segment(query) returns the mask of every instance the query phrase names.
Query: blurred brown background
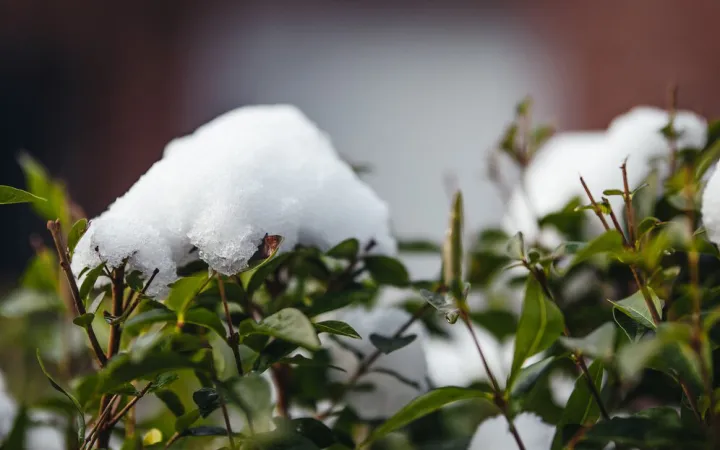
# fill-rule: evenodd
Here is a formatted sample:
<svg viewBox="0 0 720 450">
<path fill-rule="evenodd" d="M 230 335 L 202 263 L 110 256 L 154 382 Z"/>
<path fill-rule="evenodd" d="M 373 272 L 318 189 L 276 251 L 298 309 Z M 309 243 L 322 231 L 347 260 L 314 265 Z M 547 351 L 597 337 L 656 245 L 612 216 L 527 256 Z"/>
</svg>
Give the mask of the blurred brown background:
<svg viewBox="0 0 720 450">
<path fill-rule="evenodd" d="M 720 41 L 713 32 L 720 8 L 718 0 L 612 0 L 589 2 L 571 0 L 367 1 L 240 2 L 159 0 L 127 2 L 0 0 L 0 184 L 24 185 L 14 157 L 21 147 L 28 150 L 68 183 L 72 196 L 92 217 L 123 192 L 159 157 L 166 142 L 227 110 L 247 103 L 288 102 L 297 104 L 332 135 L 340 151 L 355 161 L 369 161 L 375 170 L 368 180 L 391 204 L 399 233 L 435 236 L 442 232 L 445 196 L 441 180 L 448 172 L 459 176 L 462 187 L 475 193 L 471 221 L 476 225 L 495 221 L 503 208 L 489 184 L 482 177 L 485 152 L 495 143 L 517 100 L 529 93 L 535 97 L 539 117 L 553 120 L 560 129 L 602 128 L 616 115 L 637 104 L 663 105 L 671 82 L 680 86 L 680 105 L 714 118 L 720 111 L 714 88 L 720 77 Z M 23 205 L 0 210 L 4 251 L 0 255 L 0 273 L 17 274 L 31 251 L 25 236 L 44 227 Z"/>
</svg>

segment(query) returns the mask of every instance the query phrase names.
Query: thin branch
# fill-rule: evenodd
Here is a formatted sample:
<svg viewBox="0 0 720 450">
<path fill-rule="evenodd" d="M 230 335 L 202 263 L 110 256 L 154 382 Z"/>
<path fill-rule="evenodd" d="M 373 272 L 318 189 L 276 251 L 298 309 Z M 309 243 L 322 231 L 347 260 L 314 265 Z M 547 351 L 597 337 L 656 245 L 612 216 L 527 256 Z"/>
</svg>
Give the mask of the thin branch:
<svg viewBox="0 0 720 450">
<path fill-rule="evenodd" d="M 605 230 L 607 231 L 611 230 L 601 210 L 588 187 L 582 176 L 581 175 L 580 181 L 593 207 L 593 210 L 601 222 Z"/>
<path fill-rule="evenodd" d="M 60 230 L 60 223 L 57 221 L 48 221 L 47 227 L 50 232 L 54 242 L 59 259 L 61 268 L 65 274 L 74 302 L 77 317 L 87 313 L 86 309 L 83 302 L 74 276 L 71 269 L 68 254 Z M 93 352 L 100 367 L 104 367 L 107 362 L 107 358 L 101 347 L 91 324 L 85 327 Z"/>
<path fill-rule="evenodd" d="M 94 425 L 90 432 L 86 437 L 81 447 L 81 449 L 85 448 L 90 449 L 98 438 L 99 436 L 99 432 L 104 425 L 105 421 L 112 411 L 113 405 L 120 396 L 116 395 L 108 400 L 106 404 L 100 411 L 97 420 Z"/>
<path fill-rule="evenodd" d="M 627 158 L 621 166 L 624 194 L 623 196 L 626 210 L 626 217 L 628 228 L 628 237 L 630 242 L 634 244 L 636 240 L 635 225 L 635 216 L 629 184 L 627 172 Z"/>
<path fill-rule="evenodd" d="M 159 272 L 159 269 L 155 268 L 153 272 L 148 280 L 145 285 L 140 292 L 135 294 L 129 303 L 128 307 L 126 308 L 124 313 L 125 317 L 129 316 L 139 304 L 140 300 L 146 293 L 150 285 L 153 281 Z"/>
<path fill-rule="evenodd" d="M 344 390 L 345 392 L 356 385 L 360 377 L 363 376 L 382 354 L 381 350 L 377 349 L 372 353 L 361 363 L 345 385 Z M 393 334 L 392 338 L 395 339 L 401 336 L 413 323 L 424 315 L 428 311 L 433 308 L 428 304 L 426 304 L 417 310 L 410 319 L 409 319 Z M 338 396 L 325 411 L 315 416 L 320 420 L 326 418 L 331 414 L 339 402 L 342 396 Z"/>
<path fill-rule="evenodd" d="M 235 444 L 233 438 L 233 434 L 231 426 L 228 412 L 227 407 L 225 401 L 221 397 L 220 404 L 227 432 L 227 435 L 230 447 L 231 450 L 236 450 Z"/>
<path fill-rule="evenodd" d="M 611 419 L 609 415 L 603 401 L 591 376 L 583 356 L 580 352 L 575 351 L 572 354 L 576 367 L 585 379 L 589 389 L 599 409 L 603 419 L 607 420 Z M 550 290 L 545 274 L 535 267 L 531 266 L 528 261 L 522 261 L 525 266 L 538 282 L 541 286 L 545 294 L 551 301 L 556 302 Z M 571 337 L 568 327 L 564 327 L 563 333 L 565 337 Z"/>
<path fill-rule="evenodd" d="M 112 300 L 112 309 L 111 314 L 115 317 L 120 317 L 123 313 L 123 297 L 125 285 L 124 280 L 124 264 L 119 267 L 114 269 L 111 274 L 112 290 L 111 288 Z M 122 330 L 119 321 L 112 324 L 108 341 L 108 359 L 117 354 L 119 350 Z"/>
<path fill-rule="evenodd" d="M 106 428 L 112 429 L 123 417 L 152 387 L 154 383 L 150 382 L 135 396 L 131 399 L 128 402 L 115 416 L 107 422 Z"/>
<path fill-rule="evenodd" d="M 224 283 L 220 274 L 216 274 L 220 294 L 224 310 L 229 331 L 229 335 L 225 340 L 232 349 L 238 373 L 238 375 L 242 376 L 244 372 L 242 365 L 242 361 L 239 349 L 239 337 L 236 333 L 233 326 L 227 298 Z"/>
</svg>

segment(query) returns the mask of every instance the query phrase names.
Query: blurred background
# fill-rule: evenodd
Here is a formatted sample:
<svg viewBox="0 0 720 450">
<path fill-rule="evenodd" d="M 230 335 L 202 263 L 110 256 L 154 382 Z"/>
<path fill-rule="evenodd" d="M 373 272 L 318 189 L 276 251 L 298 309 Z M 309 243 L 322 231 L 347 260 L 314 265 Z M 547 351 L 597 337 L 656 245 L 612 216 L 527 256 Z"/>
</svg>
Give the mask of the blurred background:
<svg viewBox="0 0 720 450">
<path fill-rule="evenodd" d="M 0 184 L 24 186 L 16 155 L 24 148 L 66 181 L 71 195 L 91 218 L 129 188 L 161 154 L 165 143 L 230 109 L 250 103 L 294 103 L 331 135 L 339 152 L 352 162 L 372 166 L 365 178 L 390 205 L 399 236 L 439 239 L 445 228 L 448 184 L 465 190 L 469 229 L 498 222 L 504 206 L 486 174 L 487 152 L 495 146 L 518 101 L 528 93 L 534 97 L 536 119 L 554 123 L 559 130 L 604 128 L 612 118 L 637 104 L 665 105 L 669 85 L 679 84 L 679 105 L 712 118 L 720 114 L 720 105 L 713 93 L 720 75 L 720 43 L 713 27 L 720 12 L 718 0 L 652 0 L 581 2 L 571 0 L 375 1 L 326 0 L 236 2 L 164 0 L 123 2 L 0 0 Z M 20 273 L 32 253 L 27 231 L 44 233 L 44 225 L 24 205 L 2 208 L 3 250 L 0 254 L 0 276 L 8 283 Z"/>
</svg>

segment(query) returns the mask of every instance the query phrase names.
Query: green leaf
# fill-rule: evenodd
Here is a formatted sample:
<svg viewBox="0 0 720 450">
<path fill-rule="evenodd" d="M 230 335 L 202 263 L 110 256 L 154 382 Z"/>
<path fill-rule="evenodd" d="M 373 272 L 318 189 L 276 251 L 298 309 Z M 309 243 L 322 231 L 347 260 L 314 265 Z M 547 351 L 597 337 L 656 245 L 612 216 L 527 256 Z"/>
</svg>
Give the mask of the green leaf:
<svg viewBox="0 0 720 450">
<path fill-rule="evenodd" d="M 553 364 L 558 358 L 554 356 L 550 356 L 520 370 L 520 371 L 513 381 L 512 385 L 508 385 L 507 391 L 509 389 L 511 398 L 517 398 L 528 392 L 534 387 L 537 380 L 549 371 Z"/>
<path fill-rule="evenodd" d="M 179 417 L 185 414 L 185 409 L 183 404 L 181 400 L 178 395 L 174 392 L 168 389 L 164 389 L 153 392 L 165 405 L 168 409 L 174 416 Z"/>
<path fill-rule="evenodd" d="M 189 308 L 192 301 L 201 291 L 205 287 L 208 282 L 208 273 L 201 273 L 193 276 L 182 278 L 173 284 L 169 295 L 165 303 L 169 308 L 177 313 L 179 320 L 183 318 L 185 311 Z"/>
<path fill-rule="evenodd" d="M 618 301 L 608 300 L 613 304 L 615 308 L 646 328 L 655 329 L 656 327 L 649 309 L 641 291 L 637 292 L 622 300 Z M 658 312 L 662 311 L 663 301 L 659 299 L 653 290 L 648 287 L 647 289 L 652 300 L 655 308 Z"/>
<path fill-rule="evenodd" d="M 81 443 L 85 437 L 85 420 L 82 408 L 77 399 L 72 395 L 63 389 L 50 375 L 47 371 L 43 363 L 40 353 L 40 349 L 36 349 L 36 357 L 42 371 L 54 389 L 62 394 L 69 399 L 77 412 L 78 413 L 76 418 L 78 426 L 78 442 Z"/>
<path fill-rule="evenodd" d="M 123 353 L 114 356 L 103 369 L 99 371 L 100 381 L 98 387 L 99 393 L 105 393 L 125 383 L 139 379 L 152 379 L 163 372 L 185 369 L 195 370 L 204 373 L 211 373 L 214 369 L 211 349 L 202 349 L 188 355 L 170 351 L 150 352 L 140 358 L 134 359 L 129 354 Z"/>
<path fill-rule="evenodd" d="M 176 322 L 177 320 L 177 316 L 173 311 L 161 309 L 155 309 L 147 311 L 135 315 L 124 322 L 124 330 L 133 333 L 140 330 L 144 327 L 155 323 Z"/>
<path fill-rule="evenodd" d="M 365 267 L 377 283 L 385 285 L 389 285 L 403 287 L 408 285 L 410 281 L 408 272 L 401 262 L 391 257 L 379 255 L 371 255 L 364 258 Z"/>
<path fill-rule="evenodd" d="M 546 298 L 538 282 L 533 278 L 528 278 L 525 297 L 516 335 L 516 341 L 510 378 L 507 384 L 511 385 L 519 370 L 524 363 L 526 359 L 546 349 L 556 341 L 564 329 L 564 319 L 562 313 L 555 304 Z"/>
<path fill-rule="evenodd" d="M 430 241 L 418 240 L 411 240 L 407 241 L 398 241 L 398 251 L 402 253 L 439 253 L 441 250 L 440 246 L 435 243 Z"/>
<path fill-rule="evenodd" d="M 217 387 L 229 403 L 239 406 L 245 415 L 247 420 L 251 423 L 256 432 L 270 429 L 272 422 L 273 406 L 271 388 L 266 379 L 257 374 L 249 374 L 240 378 L 231 386 L 221 383 Z"/>
<path fill-rule="evenodd" d="M 612 356 L 614 349 L 616 330 L 613 323 L 607 322 L 583 338 L 561 337 L 558 339 L 567 349 L 580 351 L 583 355 L 587 355 L 596 358 L 606 359 Z"/>
<path fill-rule="evenodd" d="M 649 232 L 659 225 L 660 225 L 661 221 L 654 217 L 647 217 L 642 220 L 638 226 L 637 231 L 638 238 L 642 237 Z"/>
<path fill-rule="evenodd" d="M 624 332 L 627 336 L 630 342 L 638 342 L 650 329 L 644 326 L 632 319 L 626 314 L 622 312 L 617 308 L 613 308 L 612 312 L 614 321 Z"/>
<path fill-rule="evenodd" d="M 186 312 L 184 319 L 184 323 L 189 323 L 205 327 L 212 330 L 220 336 L 224 338 L 226 335 L 226 331 L 221 320 L 218 315 L 213 312 L 203 308 L 192 308 Z"/>
<path fill-rule="evenodd" d="M 256 450 L 319 450 L 319 447 L 314 444 L 310 439 L 296 433 L 281 429 L 270 432 L 256 434 L 244 440 L 248 449 Z"/>
<path fill-rule="evenodd" d="M 582 374 L 576 379 L 575 386 L 566 406 L 561 419 L 561 424 L 577 424 L 585 426 L 594 424 L 600 417 L 600 409 L 591 392 L 587 381 Z M 601 391 L 603 375 L 603 364 L 599 361 L 594 361 L 588 368 L 588 372 L 598 393 Z"/>
<path fill-rule="evenodd" d="M 624 196 L 624 191 L 623 191 L 619 189 L 608 189 L 603 191 L 603 195 L 606 196 Z"/>
<path fill-rule="evenodd" d="M 24 406 L 21 406 L 19 410 L 17 411 L 10 431 L 0 444 L 0 450 L 17 450 L 26 448 L 26 437 L 30 424 L 30 419 Z M 11 412 L 7 411 L 6 414 Z"/>
<path fill-rule="evenodd" d="M 227 431 L 225 428 L 216 426 L 206 426 L 201 426 L 189 428 L 184 431 L 182 435 L 186 437 L 198 437 L 217 436 L 215 437 L 223 436 L 227 436 Z"/>
<path fill-rule="evenodd" d="M 222 400 L 220 396 L 216 390 L 212 388 L 202 388 L 193 393 L 192 397 L 195 404 L 197 405 L 201 415 L 204 418 L 208 416 L 217 409 L 220 408 Z"/>
<path fill-rule="evenodd" d="M 456 387 L 443 387 L 428 392 L 415 398 L 394 415 L 382 424 L 376 428 L 360 447 L 364 447 L 396 430 L 401 428 L 416 420 L 429 414 L 451 403 L 462 400 L 477 399 L 491 401 L 491 395 L 480 390 Z"/>
<path fill-rule="evenodd" d="M 325 332 L 331 334 L 348 337 L 356 339 L 361 339 L 361 336 L 348 324 L 344 322 L 340 321 L 332 320 L 320 322 L 314 324 L 315 328 L 318 333 Z"/>
<path fill-rule="evenodd" d="M 507 255 L 513 260 L 520 261 L 525 258 L 525 246 L 523 234 L 520 232 L 518 232 L 508 241 L 506 251 Z"/>
<path fill-rule="evenodd" d="M 300 418 L 287 421 L 289 423 L 278 424 L 278 426 L 283 428 L 286 427 L 298 434 L 310 440 L 320 448 L 325 448 L 331 446 L 336 440 L 333 431 L 326 425 L 320 421 L 312 418 Z M 275 420 L 277 424 L 279 421 Z"/>
<path fill-rule="evenodd" d="M 454 195 L 450 214 L 449 223 L 443 248 L 443 281 L 445 285 L 449 287 L 451 292 L 457 300 L 462 300 L 462 283 L 463 277 L 462 273 L 463 265 L 463 230 L 464 222 L 463 197 L 461 192 L 457 191 Z"/>
<path fill-rule="evenodd" d="M 68 249 L 70 256 L 72 256 L 75 248 L 80 239 L 85 232 L 87 228 L 88 224 L 88 219 L 82 218 L 75 222 L 72 227 L 68 235 L 67 243 Z"/>
<path fill-rule="evenodd" d="M 25 152 L 19 156 L 19 162 L 25 176 L 28 190 L 34 195 L 43 199 L 47 199 L 47 201 L 32 202 L 32 207 L 43 219 L 52 220 L 59 219 L 63 227 L 70 227 L 70 218 L 68 202 L 66 197 L 65 188 L 61 183 L 53 181 L 49 176 L 45 168 Z"/>
<path fill-rule="evenodd" d="M 595 256 L 602 253 L 614 252 L 623 250 L 623 239 L 619 232 L 615 230 L 609 230 L 599 236 L 591 241 L 577 252 L 571 263 L 574 266 Z"/>
<path fill-rule="evenodd" d="M 87 272 L 79 290 L 80 295 L 83 300 L 87 299 L 89 294 L 92 290 L 99 276 L 103 274 L 103 271 L 105 267 L 105 263 L 101 263 L 101 264 Z"/>
<path fill-rule="evenodd" d="M 316 350 L 320 348 L 320 342 L 312 322 L 299 310 L 292 308 L 286 308 L 276 313 L 265 318 L 259 323 L 255 323 L 252 319 L 248 319 L 241 323 L 238 332 L 242 338 L 254 334 L 266 335 L 294 343 L 309 350 Z"/>
<path fill-rule="evenodd" d="M 489 332 L 500 341 L 502 341 L 507 337 L 515 334 L 517 329 L 517 320 L 515 314 L 509 311 L 498 309 L 492 309 L 477 313 L 471 313 L 471 320 Z"/>
<path fill-rule="evenodd" d="M 415 340 L 417 336 L 413 334 L 399 337 L 386 337 L 372 332 L 369 336 L 371 343 L 384 354 L 388 354 L 407 346 Z"/>
<path fill-rule="evenodd" d="M 73 319 L 73 323 L 78 326 L 82 328 L 89 328 L 92 323 L 94 319 L 95 315 L 92 313 L 87 313 L 82 315 L 81 315 Z"/>
<path fill-rule="evenodd" d="M 338 244 L 327 252 L 326 255 L 333 258 L 340 259 L 351 260 L 355 260 L 359 252 L 359 244 L 358 239 L 352 238 L 343 241 Z"/>
<path fill-rule="evenodd" d="M 281 363 L 301 366 L 322 367 L 326 367 L 341 371 L 346 373 L 346 370 L 338 366 L 332 365 L 325 362 L 307 358 L 299 354 L 297 354 L 290 357 L 282 357 L 276 360 L 277 363 Z"/>
<path fill-rule="evenodd" d="M 291 253 L 284 253 L 269 260 L 264 264 L 259 267 L 253 272 L 248 281 L 246 287 L 247 295 L 251 297 L 263 284 L 267 277 L 279 267 L 285 261 L 291 257 Z"/>
<path fill-rule="evenodd" d="M 175 432 L 182 433 L 195 423 L 196 421 L 200 419 L 201 415 L 200 411 L 198 409 L 194 409 L 176 418 L 174 429 L 175 428 Z"/>
<path fill-rule="evenodd" d="M 23 190 L 8 186 L 4 185 L 0 185 L 0 204 L 9 204 L 26 203 L 38 201 L 47 201 L 45 198 L 39 197 Z"/>
</svg>

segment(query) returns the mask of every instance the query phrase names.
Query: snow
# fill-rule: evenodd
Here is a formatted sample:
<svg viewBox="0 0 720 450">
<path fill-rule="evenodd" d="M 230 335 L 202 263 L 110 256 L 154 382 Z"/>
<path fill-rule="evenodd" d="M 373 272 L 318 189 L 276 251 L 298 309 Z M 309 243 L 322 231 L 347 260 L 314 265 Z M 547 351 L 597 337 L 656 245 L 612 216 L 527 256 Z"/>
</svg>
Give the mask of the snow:
<svg viewBox="0 0 720 450">
<path fill-rule="evenodd" d="M 701 208 L 703 224 L 707 231 L 708 238 L 716 244 L 720 244 L 720 194 L 720 166 L 716 166 L 708 180 L 702 196 L 702 206 Z"/>
<path fill-rule="evenodd" d="M 587 199 L 578 177 L 583 176 L 595 198 L 599 200 L 604 190 L 622 188 L 623 182 L 620 167 L 624 159 L 628 158 L 627 171 L 631 189 L 640 185 L 650 172 L 651 162 L 655 158 L 668 156 L 670 152 L 669 144 L 660 131 L 669 121 L 669 114 L 663 109 L 639 106 L 614 119 L 605 131 L 559 133 L 546 143 L 526 170 L 524 180 L 516 186 L 511 196 L 503 223 L 504 230 L 512 235 L 519 231 L 523 232 L 527 242 L 538 240 L 551 248 L 562 242 L 561 238 L 550 230 L 539 230 L 537 219 L 561 209 L 577 196 L 586 204 Z M 707 123 L 705 119 L 689 111 L 678 111 L 673 125 L 681 134 L 677 141 L 678 148 L 703 148 L 706 143 Z M 616 196 L 608 198 L 612 206 L 619 215 L 622 211 L 622 199 Z M 592 219 L 593 234 L 599 231 L 600 224 Z"/>
<path fill-rule="evenodd" d="M 344 398 L 361 419 L 368 420 L 388 418 L 427 389 L 427 364 L 423 348 L 426 338 L 425 329 L 416 321 L 403 336 L 414 334 L 418 336 L 412 343 L 387 355 L 380 356 L 367 373 L 358 379 L 358 385 L 370 384 L 374 385 L 374 390 L 357 390 L 348 392 Z M 336 318 L 350 324 L 362 338 L 362 340 L 343 337 L 339 337 L 343 344 L 352 348 L 367 357 L 376 350 L 369 339 L 370 334 L 375 333 L 389 338 L 405 323 L 411 318 L 410 314 L 401 309 L 377 307 L 369 311 L 361 307 L 352 307 L 339 312 Z M 352 376 L 360 363 L 353 353 L 345 349 L 330 339 L 324 339 L 324 345 L 330 353 L 334 365 L 343 368 L 346 372 L 331 370 L 331 375 L 335 381 L 346 383 Z M 372 371 L 377 369 L 390 371 L 415 384 L 417 388 L 401 381 L 393 375 Z"/>
<path fill-rule="evenodd" d="M 167 145 L 162 159 L 154 164 L 125 195 L 116 200 L 105 212 L 91 222 L 88 230 L 77 245 L 72 263 L 73 272 L 77 275 L 86 267 L 95 267 L 102 261 L 115 268 L 127 259 L 127 271 L 138 270 L 147 277 L 157 268 L 159 273 L 149 291 L 149 295 L 160 296 L 166 292 L 166 286 L 177 279 L 176 269 L 196 258 L 202 259 L 213 269 L 224 274 L 233 274 L 245 269 L 265 234 L 278 234 L 284 236 L 283 251 L 300 244 L 328 249 L 346 238 L 354 237 L 365 243 L 375 239 L 374 253 L 396 253 L 396 244 L 389 230 L 389 215 L 387 205 L 353 173 L 352 168 L 339 158 L 328 137 L 295 107 L 287 105 L 241 107 L 227 113 L 202 126 L 192 134 L 174 140 Z"/>
<path fill-rule="evenodd" d="M 488 419 L 481 423 L 472 439 L 468 450 L 501 449 L 514 449 L 519 447 L 509 430 L 505 416 L 499 415 Z M 555 431 L 554 427 L 543 422 L 540 417 L 530 413 L 521 413 L 512 420 L 524 445 L 527 450 L 550 450 Z"/>
</svg>

